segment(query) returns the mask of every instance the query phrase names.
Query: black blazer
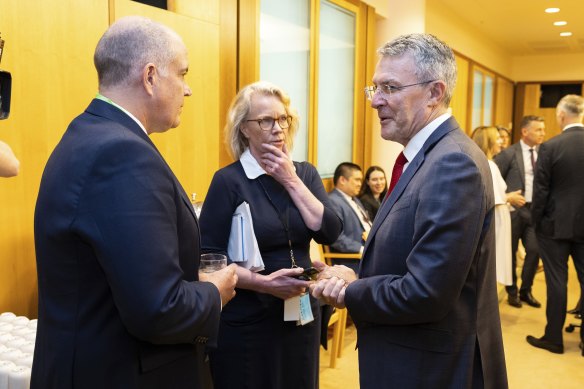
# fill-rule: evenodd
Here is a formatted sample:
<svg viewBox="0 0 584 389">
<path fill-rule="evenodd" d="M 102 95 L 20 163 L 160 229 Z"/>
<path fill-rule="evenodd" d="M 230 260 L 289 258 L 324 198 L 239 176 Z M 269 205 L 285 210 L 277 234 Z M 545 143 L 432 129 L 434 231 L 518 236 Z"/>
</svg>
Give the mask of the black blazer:
<svg viewBox="0 0 584 389">
<path fill-rule="evenodd" d="M 519 141 L 499 153 L 493 159 L 499 168 L 501 174 L 507 185 L 507 193 L 521 190 L 522 195 L 524 195 L 525 189 L 525 171 L 523 155 L 520 143 Z"/>
<path fill-rule="evenodd" d="M 49 159 L 42 177 L 35 213 L 35 233 L 39 294 L 39 318 L 30 388 L 199 388 L 203 365 L 203 348 L 206 341 L 214 342 L 217 333 L 221 306 L 219 292 L 212 283 L 197 283 L 200 242 L 198 223 L 189 200 L 173 173 L 149 138 L 136 122 L 116 107 L 100 100 L 94 100 L 83 114 L 73 120 Z"/>
<path fill-rule="evenodd" d="M 584 125 L 570 128 L 540 146 L 534 181 L 534 195 L 531 209 L 532 213 L 532 220 L 535 224 L 537 232 L 554 239 L 560 239 L 584 241 Z"/>
</svg>

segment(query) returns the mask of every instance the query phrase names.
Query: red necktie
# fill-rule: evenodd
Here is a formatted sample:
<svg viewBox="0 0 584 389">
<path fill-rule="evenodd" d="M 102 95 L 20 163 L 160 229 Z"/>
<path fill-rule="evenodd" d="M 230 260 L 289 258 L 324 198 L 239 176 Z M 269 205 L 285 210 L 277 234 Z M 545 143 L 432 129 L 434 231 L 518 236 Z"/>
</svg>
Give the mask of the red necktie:
<svg viewBox="0 0 584 389">
<path fill-rule="evenodd" d="M 385 199 L 387 199 L 396 185 L 398 181 L 402 174 L 404 166 L 408 161 L 403 152 L 400 152 L 393 167 L 391 179 L 389 188 L 386 194 Z"/>
</svg>

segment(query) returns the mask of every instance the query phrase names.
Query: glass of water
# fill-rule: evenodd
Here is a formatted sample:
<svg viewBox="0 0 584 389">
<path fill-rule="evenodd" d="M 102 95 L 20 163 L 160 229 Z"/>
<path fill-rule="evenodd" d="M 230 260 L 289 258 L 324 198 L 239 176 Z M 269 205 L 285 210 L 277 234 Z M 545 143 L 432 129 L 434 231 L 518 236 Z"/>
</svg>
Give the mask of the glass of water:
<svg viewBox="0 0 584 389">
<path fill-rule="evenodd" d="M 204 273 L 211 273 L 219 270 L 227 266 L 227 258 L 225 255 L 216 253 L 207 253 L 201 255 L 199 267 L 199 272 Z"/>
</svg>

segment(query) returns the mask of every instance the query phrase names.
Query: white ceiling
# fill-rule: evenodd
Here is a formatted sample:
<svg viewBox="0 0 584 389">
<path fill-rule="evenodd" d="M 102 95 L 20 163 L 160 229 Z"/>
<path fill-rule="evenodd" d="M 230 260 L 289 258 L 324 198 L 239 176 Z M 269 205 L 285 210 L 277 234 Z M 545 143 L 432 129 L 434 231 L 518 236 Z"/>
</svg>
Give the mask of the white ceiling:
<svg viewBox="0 0 584 389">
<path fill-rule="evenodd" d="M 446 7 L 463 19 L 480 30 L 494 42 L 513 55 L 541 54 L 546 55 L 574 53 L 584 53 L 584 0 L 434 0 Z M 560 13 L 548 14 L 543 11 L 550 7 L 560 8 Z M 552 22 L 560 20 L 568 21 L 567 25 L 562 27 L 554 26 Z M 570 37 L 562 37 L 558 34 L 563 31 L 569 31 L 574 34 Z M 579 63 L 574 66 L 584 66 Z"/>
</svg>

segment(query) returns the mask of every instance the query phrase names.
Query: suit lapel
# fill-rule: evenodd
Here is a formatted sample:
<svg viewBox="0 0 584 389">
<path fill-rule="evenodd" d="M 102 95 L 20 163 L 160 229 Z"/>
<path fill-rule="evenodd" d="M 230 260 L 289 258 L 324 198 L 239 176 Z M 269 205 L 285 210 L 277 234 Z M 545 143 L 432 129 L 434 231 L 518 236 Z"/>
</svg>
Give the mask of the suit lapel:
<svg viewBox="0 0 584 389">
<path fill-rule="evenodd" d="M 525 191 L 525 168 L 522 149 L 520 142 L 518 142 L 514 145 L 515 147 L 515 157 L 520 173 L 520 177 L 522 185 L 523 191 Z"/>
<path fill-rule="evenodd" d="M 426 141 L 421 149 L 405 170 L 387 200 L 383 202 L 374 221 L 364 248 L 362 258 L 364 258 L 368 248 L 380 226 L 388 215 L 391 210 L 425 160 L 426 156 L 433 148 L 437 142 L 450 132 L 460 127 L 455 119 L 451 117 L 439 126 L 430 136 Z"/>
</svg>

